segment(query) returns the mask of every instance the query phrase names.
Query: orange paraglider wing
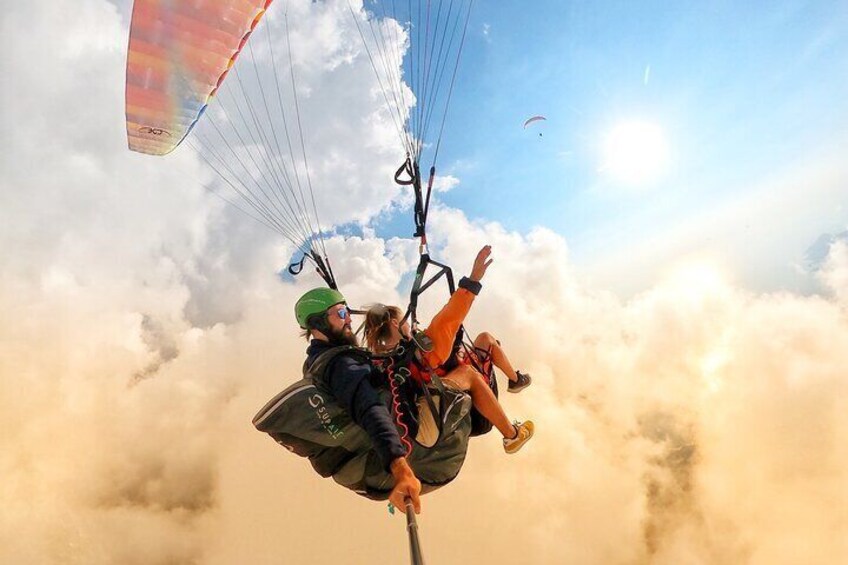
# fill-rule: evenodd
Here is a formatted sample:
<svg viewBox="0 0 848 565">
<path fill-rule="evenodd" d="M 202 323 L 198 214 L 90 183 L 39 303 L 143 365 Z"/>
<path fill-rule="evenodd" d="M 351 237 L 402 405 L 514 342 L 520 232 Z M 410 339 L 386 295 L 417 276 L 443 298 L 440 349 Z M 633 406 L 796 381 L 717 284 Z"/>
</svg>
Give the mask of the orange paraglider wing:
<svg viewBox="0 0 848 565">
<path fill-rule="evenodd" d="M 206 0 L 202 2 L 163 2 L 159 0 L 135 0 L 129 37 L 126 78 L 126 123 L 129 148 L 134 151 L 158 155 L 169 153 L 183 140 L 203 113 L 257 24 L 272 0 Z"/>
</svg>

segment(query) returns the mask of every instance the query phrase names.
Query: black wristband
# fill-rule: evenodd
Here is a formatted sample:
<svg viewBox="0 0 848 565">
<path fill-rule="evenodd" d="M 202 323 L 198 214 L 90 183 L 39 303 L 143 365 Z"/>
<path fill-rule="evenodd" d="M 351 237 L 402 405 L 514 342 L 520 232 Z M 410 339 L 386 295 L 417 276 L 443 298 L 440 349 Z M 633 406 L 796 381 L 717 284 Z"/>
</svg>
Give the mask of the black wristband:
<svg viewBox="0 0 848 565">
<path fill-rule="evenodd" d="M 466 277 L 462 277 L 457 287 L 465 289 L 469 291 L 476 296 L 478 295 L 482 288 L 482 284 L 478 281 L 474 281 Z"/>
</svg>

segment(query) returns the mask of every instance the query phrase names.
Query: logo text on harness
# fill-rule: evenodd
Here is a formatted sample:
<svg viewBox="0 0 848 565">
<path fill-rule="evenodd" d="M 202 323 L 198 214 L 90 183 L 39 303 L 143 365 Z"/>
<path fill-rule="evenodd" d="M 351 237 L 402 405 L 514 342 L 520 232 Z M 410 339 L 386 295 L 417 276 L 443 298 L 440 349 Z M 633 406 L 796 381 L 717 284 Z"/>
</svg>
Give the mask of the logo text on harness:
<svg viewBox="0 0 848 565">
<path fill-rule="evenodd" d="M 316 416 L 325 430 L 333 439 L 337 439 L 343 436 L 343 432 L 339 426 L 333 422 L 328 412 L 324 399 L 321 395 L 316 393 L 310 396 L 308 400 L 309 404 L 315 411 Z"/>
</svg>

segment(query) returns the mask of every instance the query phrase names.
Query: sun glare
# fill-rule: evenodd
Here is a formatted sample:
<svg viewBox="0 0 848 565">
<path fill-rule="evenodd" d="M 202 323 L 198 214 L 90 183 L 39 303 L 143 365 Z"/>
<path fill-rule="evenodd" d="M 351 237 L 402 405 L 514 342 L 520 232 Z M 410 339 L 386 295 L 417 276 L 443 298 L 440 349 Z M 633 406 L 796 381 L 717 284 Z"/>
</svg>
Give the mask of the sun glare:
<svg viewBox="0 0 848 565">
<path fill-rule="evenodd" d="M 668 146 L 662 129 L 655 124 L 638 120 L 632 120 L 619 123 L 608 134 L 604 143 L 602 171 L 610 176 L 617 182 L 631 186 L 646 186 L 656 182 L 667 169 L 669 154 Z"/>
</svg>

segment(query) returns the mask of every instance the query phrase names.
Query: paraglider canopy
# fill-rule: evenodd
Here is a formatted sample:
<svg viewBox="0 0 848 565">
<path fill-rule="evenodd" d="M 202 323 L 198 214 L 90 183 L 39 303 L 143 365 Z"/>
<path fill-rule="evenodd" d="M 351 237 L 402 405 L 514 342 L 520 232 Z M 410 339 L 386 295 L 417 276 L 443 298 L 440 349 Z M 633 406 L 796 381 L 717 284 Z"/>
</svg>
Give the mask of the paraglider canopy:
<svg viewBox="0 0 848 565">
<path fill-rule="evenodd" d="M 541 115 L 537 115 L 528 119 L 524 122 L 523 127 L 525 129 L 532 123 L 539 121 L 546 121 L 546 117 L 545 117 Z"/>
<path fill-rule="evenodd" d="M 134 5 L 127 61 L 126 104 L 128 147 L 134 151 L 158 155 L 168 154 L 189 134 L 217 92 L 253 30 L 264 14 L 271 0 L 232 0 L 205 3 L 202 7 L 145 0 L 137 0 Z"/>
<path fill-rule="evenodd" d="M 303 257 L 288 267 L 292 276 L 300 272 L 306 259 L 315 264 L 316 270 L 331 289 L 337 287 L 324 244 L 324 235 L 314 196 L 298 101 L 287 14 L 283 12 L 284 25 L 276 27 L 286 41 L 275 41 L 266 12 L 273 0 L 207 0 L 199 2 L 163 2 L 159 0 L 135 0 L 130 28 L 126 78 L 126 122 L 129 150 L 156 155 L 167 155 L 185 141 L 218 177 L 203 186 L 233 207 L 286 238 Z M 261 50 L 268 62 L 260 73 L 253 44 L 261 38 L 256 50 Z M 264 37 L 252 39 L 261 20 L 264 24 Z M 248 65 L 240 72 L 237 62 L 246 56 Z M 284 55 L 277 61 L 275 51 Z"/>
</svg>

